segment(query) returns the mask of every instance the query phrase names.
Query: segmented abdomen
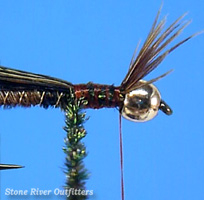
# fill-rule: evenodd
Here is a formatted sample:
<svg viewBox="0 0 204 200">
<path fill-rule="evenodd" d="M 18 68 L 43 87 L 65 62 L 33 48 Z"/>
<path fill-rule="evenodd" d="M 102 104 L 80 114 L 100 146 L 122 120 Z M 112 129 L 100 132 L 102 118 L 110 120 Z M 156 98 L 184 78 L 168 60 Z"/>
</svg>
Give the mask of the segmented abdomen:
<svg viewBox="0 0 204 200">
<path fill-rule="evenodd" d="M 45 91 L 36 90 L 20 91 L 22 90 L 16 91 L 3 91 L 5 90 L 0 91 L 0 106 L 4 106 L 6 108 L 17 107 L 15 106 L 29 107 L 38 105 L 47 108 L 50 106 L 55 107 L 59 107 L 64 110 L 71 99 L 71 94 L 72 92 L 76 99 L 80 100 L 81 104 L 83 108 L 92 108 L 97 109 L 105 107 L 117 107 L 122 105 L 124 97 L 121 93 L 119 88 L 111 85 L 104 85 L 88 83 L 89 84 L 82 84 L 76 85 L 72 88 L 66 92 L 61 92 L 49 90 Z"/>
</svg>

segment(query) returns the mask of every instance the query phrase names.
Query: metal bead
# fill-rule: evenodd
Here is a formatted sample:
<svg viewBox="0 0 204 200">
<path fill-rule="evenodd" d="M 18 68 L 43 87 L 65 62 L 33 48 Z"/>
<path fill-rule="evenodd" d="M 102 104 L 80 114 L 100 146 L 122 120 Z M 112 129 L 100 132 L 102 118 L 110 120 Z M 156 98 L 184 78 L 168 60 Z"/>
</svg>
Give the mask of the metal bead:
<svg viewBox="0 0 204 200">
<path fill-rule="evenodd" d="M 150 120 L 156 116 L 158 112 L 160 106 L 161 98 L 160 92 L 158 90 L 153 84 L 148 84 L 134 90 L 126 94 L 125 97 L 123 108 L 121 109 L 121 113 L 123 117 L 129 120 L 136 122 L 144 122 Z M 141 82 L 146 82 L 142 80 L 141 80 Z"/>
</svg>

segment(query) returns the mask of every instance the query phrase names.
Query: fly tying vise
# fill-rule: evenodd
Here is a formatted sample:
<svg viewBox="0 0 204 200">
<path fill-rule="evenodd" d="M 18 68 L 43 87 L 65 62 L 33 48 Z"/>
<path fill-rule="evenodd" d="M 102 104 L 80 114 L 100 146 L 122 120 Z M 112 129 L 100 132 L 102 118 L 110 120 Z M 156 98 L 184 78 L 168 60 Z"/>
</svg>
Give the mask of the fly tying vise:
<svg viewBox="0 0 204 200">
<path fill-rule="evenodd" d="M 7 164 L 0 164 L 0 170 L 14 169 L 22 168 L 23 167 L 19 165 Z"/>
</svg>

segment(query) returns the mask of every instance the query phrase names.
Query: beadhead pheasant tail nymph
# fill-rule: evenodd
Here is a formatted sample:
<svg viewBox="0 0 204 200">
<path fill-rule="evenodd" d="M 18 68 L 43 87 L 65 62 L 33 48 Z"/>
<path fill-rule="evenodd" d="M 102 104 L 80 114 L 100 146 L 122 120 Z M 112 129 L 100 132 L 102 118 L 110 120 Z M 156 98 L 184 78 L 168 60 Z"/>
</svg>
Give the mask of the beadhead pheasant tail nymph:
<svg viewBox="0 0 204 200">
<path fill-rule="evenodd" d="M 0 66 L 0 106 L 6 108 L 17 107 L 15 106 L 29 107 L 38 105 L 47 109 L 50 106 L 65 110 L 72 94 L 74 94 L 74 99 L 82 101 L 81 106 L 84 108 L 90 108 L 97 109 L 106 107 L 107 108 L 113 108 L 118 107 L 123 117 L 132 121 L 139 122 L 147 121 L 155 117 L 160 109 L 162 111 L 166 114 L 171 116 L 172 110 L 161 98 L 160 92 L 158 90 L 152 83 L 168 74 L 169 72 L 149 81 L 141 80 L 159 65 L 163 61 L 166 56 L 179 46 L 194 36 L 195 34 L 188 37 L 171 47 L 168 47 L 171 42 L 177 37 L 190 22 L 191 21 L 183 22 L 182 21 L 184 14 L 171 24 L 168 28 L 164 29 L 164 26 L 166 22 L 166 17 L 164 18 L 158 23 L 158 18 L 160 14 L 160 9 L 149 33 L 139 53 L 137 54 L 138 44 L 130 63 L 130 67 L 125 77 L 120 86 L 97 84 L 90 82 L 86 84 L 75 84 L 59 79 L 43 75 L 26 72 Z"/>
</svg>

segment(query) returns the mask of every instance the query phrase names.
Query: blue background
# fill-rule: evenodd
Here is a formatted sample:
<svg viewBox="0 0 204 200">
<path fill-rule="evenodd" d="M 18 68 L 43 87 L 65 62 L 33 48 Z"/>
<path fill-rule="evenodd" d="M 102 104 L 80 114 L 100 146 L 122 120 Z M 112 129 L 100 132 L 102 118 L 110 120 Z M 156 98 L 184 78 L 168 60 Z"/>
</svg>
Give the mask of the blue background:
<svg viewBox="0 0 204 200">
<path fill-rule="evenodd" d="M 119 85 L 127 72 L 133 52 L 139 39 L 145 40 L 162 1 L 146 1 L 130 0 L 126 1 L 116 0 L 110 1 L 106 0 L 100 1 L 80 0 L 76 1 L 20 0 L 1 0 L 0 5 L 0 63 L 4 66 L 57 77 L 75 83 L 86 83 L 90 81 L 98 83 Z M 164 99 L 174 109 L 174 114 L 169 117 L 160 112 L 155 119 L 146 123 L 134 123 L 123 119 L 122 124 L 124 147 L 125 199 L 158 200 L 204 200 L 204 133 L 203 110 L 204 35 L 199 35 L 173 52 L 157 69 L 144 79 L 148 80 L 158 76 L 170 69 L 174 69 L 174 72 L 156 83 Z M 20 108 L 5 110 L 0 108 L 1 163 L 12 163 L 24 165 L 25 169 L 5 171 L 1 171 L 1 199 L 36 199 L 36 196 L 20 197 L 5 196 L 5 188 L 29 190 L 33 188 L 52 190 L 62 187 L 66 181 L 62 169 L 64 165 L 65 156 L 62 149 L 65 133 L 62 128 L 64 124 L 64 114 L 58 109 L 44 109 L 37 107 L 28 109 Z M 120 199 L 119 119 L 117 109 L 110 109 L 92 110 L 88 109 L 87 114 L 90 118 L 85 125 L 88 135 L 84 140 L 89 154 L 85 161 L 86 168 L 91 172 L 91 176 L 87 183 L 87 189 L 94 190 L 94 195 L 90 198 L 99 200 L 110 199 Z M 180 37 L 182 39 L 204 28 L 204 5 L 202 0 L 195 0 L 173 1 L 164 1 L 162 16 L 168 15 L 168 25 L 183 13 L 189 11 L 187 19 L 193 19 L 193 23 L 184 31 Z M 64 199 L 66 198 L 52 195 L 47 197 L 38 197 L 38 199 Z"/>
</svg>

